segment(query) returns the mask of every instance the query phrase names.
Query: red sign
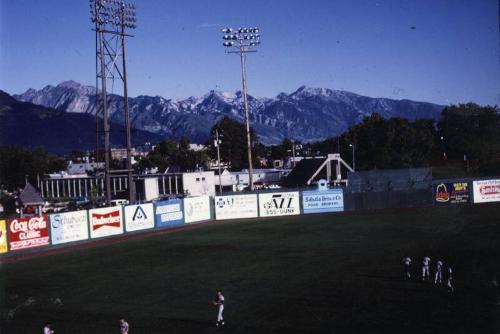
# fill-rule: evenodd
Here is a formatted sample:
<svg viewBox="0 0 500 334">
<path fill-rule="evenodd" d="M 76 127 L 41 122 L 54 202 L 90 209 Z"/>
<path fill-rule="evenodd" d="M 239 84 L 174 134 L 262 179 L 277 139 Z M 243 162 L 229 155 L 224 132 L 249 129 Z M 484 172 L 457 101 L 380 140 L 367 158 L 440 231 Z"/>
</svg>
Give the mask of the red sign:
<svg viewBox="0 0 500 334">
<path fill-rule="evenodd" d="M 96 213 L 92 213 L 92 231 L 94 231 L 105 226 L 118 227 L 118 229 L 121 225 L 121 221 L 120 212 L 121 211 L 117 210 L 109 213 L 101 214 Z"/>
<path fill-rule="evenodd" d="M 41 216 L 39 217 L 19 218 L 9 221 L 8 227 L 8 231 L 10 250 L 19 250 L 42 246 L 49 245 L 49 228 L 47 216 Z"/>
</svg>

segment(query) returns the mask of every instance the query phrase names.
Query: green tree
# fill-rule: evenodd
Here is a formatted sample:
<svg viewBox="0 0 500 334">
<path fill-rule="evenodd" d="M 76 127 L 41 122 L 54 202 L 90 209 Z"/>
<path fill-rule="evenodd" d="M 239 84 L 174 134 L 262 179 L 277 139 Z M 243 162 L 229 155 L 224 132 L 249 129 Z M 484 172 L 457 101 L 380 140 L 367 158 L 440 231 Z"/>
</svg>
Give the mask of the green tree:
<svg viewBox="0 0 500 334">
<path fill-rule="evenodd" d="M 6 190 L 13 190 L 19 187 L 24 187 L 26 175 L 32 184 L 36 185 L 37 175 L 41 175 L 60 171 L 66 169 L 66 163 L 63 158 L 49 154 L 43 148 L 26 148 L 10 145 L 4 145 L 0 147 L 0 183 Z"/>
<path fill-rule="evenodd" d="M 246 131 L 244 125 L 228 117 L 224 117 L 213 126 L 211 130 L 211 139 L 209 145 L 209 151 L 212 159 L 216 159 L 217 155 L 217 149 L 214 144 L 216 135 L 216 129 L 218 129 L 221 143 L 220 148 L 221 160 L 229 163 L 231 170 L 240 170 L 248 167 L 247 142 Z M 253 128 L 250 128 L 250 133 L 253 156 L 252 154 L 253 165 L 255 165 L 257 158 L 257 153 L 259 146 L 258 138 Z"/>
</svg>

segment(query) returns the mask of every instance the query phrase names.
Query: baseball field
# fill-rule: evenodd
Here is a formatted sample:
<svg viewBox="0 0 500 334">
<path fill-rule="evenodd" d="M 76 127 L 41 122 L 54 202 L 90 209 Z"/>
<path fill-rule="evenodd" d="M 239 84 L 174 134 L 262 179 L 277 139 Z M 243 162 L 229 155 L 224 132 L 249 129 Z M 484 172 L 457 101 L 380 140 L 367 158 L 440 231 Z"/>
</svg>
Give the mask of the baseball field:
<svg viewBox="0 0 500 334">
<path fill-rule="evenodd" d="M 130 239 L 117 243 L 2 264 L 0 268 L 0 333 L 41 333 L 44 322 L 51 321 L 56 334 L 91 334 L 118 333 L 118 319 L 123 315 L 130 323 L 130 334 L 186 333 L 500 333 L 500 308 L 497 304 L 492 278 L 500 273 L 500 204 L 442 208 L 432 208 L 356 213 L 309 215 L 268 219 L 231 221 L 207 224 L 194 229 Z M 432 258 L 431 274 L 438 259 L 453 267 L 456 291 L 450 295 L 444 286 L 419 281 L 421 259 L 425 256 Z M 225 328 L 215 328 L 216 310 L 212 303 L 217 289 L 222 289 L 225 297 Z M 405 255 L 412 258 L 413 278 L 404 281 L 402 259 Z"/>
</svg>

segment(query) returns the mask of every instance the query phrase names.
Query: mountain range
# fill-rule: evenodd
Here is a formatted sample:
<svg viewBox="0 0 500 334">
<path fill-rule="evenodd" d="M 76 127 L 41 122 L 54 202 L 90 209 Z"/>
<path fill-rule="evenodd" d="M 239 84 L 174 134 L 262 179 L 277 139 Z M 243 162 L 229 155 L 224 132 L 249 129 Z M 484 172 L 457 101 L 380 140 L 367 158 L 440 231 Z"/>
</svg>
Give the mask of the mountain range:
<svg viewBox="0 0 500 334">
<path fill-rule="evenodd" d="M 42 147 L 51 153 L 66 154 L 74 150 L 94 150 L 96 146 L 96 119 L 94 115 L 82 113 L 70 113 L 26 102 L 20 102 L 4 92 L 0 90 L 0 144 L 7 145 L 17 145 L 27 147 Z M 125 142 L 125 126 L 111 122 L 110 127 L 110 142 L 112 147 L 123 147 Z M 163 138 L 156 134 L 141 130 L 132 130 L 133 145 L 142 145 L 146 142 L 158 142 Z"/>
<path fill-rule="evenodd" d="M 444 106 L 431 103 L 368 97 L 345 91 L 302 86 L 290 94 L 282 93 L 273 98 L 258 98 L 248 95 L 250 124 L 255 130 L 264 144 L 276 144 L 286 138 L 308 142 L 321 140 L 339 135 L 373 113 L 378 113 L 387 118 L 394 117 L 406 118 L 412 121 L 420 118 L 435 119 L 439 117 Z M 212 91 L 200 97 L 166 99 L 160 96 L 150 96 L 142 95 L 129 99 L 131 123 L 134 128 L 150 132 L 163 137 L 177 139 L 184 135 L 188 136 L 194 143 L 204 143 L 209 137 L 210 129 L 220 118 L 227 116 L 239 121 L 243 122 L 243 101 L 241 91 L 231 92 Z M 20 95 L 13 95 L 17 100 L 45 106 L 68 114 L 84 114 L 96 116 L 96 87 L 85 86 L 73 81 L 65 81 L 56 86 L 49 85 L 40 90 L 30 89 Z M 124 124 L 123 105 L 123 97 L 116 94 L 108 94 L 108 103 L 111 122 Z"/>
</svg>

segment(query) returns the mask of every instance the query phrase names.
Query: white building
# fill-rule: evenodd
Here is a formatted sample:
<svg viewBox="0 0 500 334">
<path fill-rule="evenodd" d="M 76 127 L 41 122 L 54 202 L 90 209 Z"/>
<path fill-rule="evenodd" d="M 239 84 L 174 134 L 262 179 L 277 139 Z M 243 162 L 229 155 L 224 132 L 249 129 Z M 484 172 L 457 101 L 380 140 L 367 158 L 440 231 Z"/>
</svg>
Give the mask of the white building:
<svg viewBox="0 0 500 334">
<path fill-rule="evenodd" d="M 182 181 L 184 193 L 187 196 L 200 196 L 204 195 L 215 196 L 215 175 L 213 171 L 209 171 L 203 172 L 182 173 Z"/>
</svg>

